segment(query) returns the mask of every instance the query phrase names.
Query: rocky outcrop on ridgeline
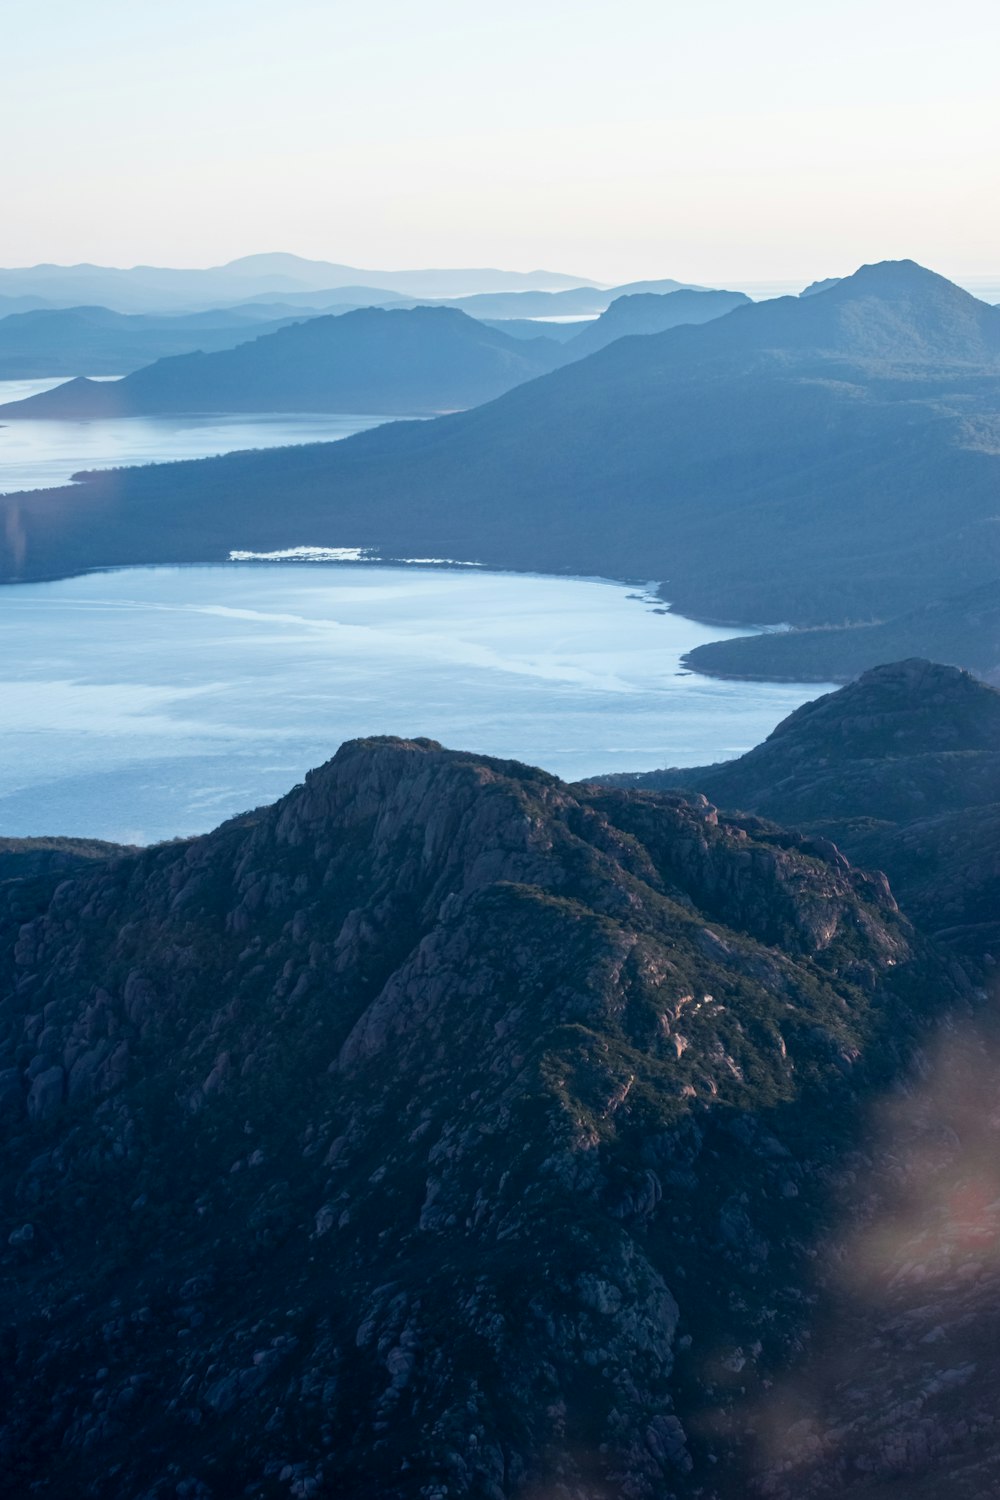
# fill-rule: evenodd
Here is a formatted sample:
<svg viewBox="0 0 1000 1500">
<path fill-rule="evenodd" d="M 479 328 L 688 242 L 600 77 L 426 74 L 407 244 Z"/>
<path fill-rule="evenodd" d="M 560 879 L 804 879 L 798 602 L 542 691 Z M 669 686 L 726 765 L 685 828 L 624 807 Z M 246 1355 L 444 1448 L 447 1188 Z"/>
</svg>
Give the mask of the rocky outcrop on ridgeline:
<svg viewBox="0 0 1000 1500">
<path fill-rule="evenodd" d="M 696 789 L 725 807 L 737 807 L 834 841 L 853 861 L 885 870 L 906 911 L 919 923 L 967 951 L 1000 957 L 1000 693 L 961 669 L 917 658 L 876 667 L 842 689 L 807 703 L 783 721 L 761 745 L 736 760 L 707 767 L 675 769 L 604 778 L 605 784 Z"/>
<path fill-rule="evenodd" d="M 93 862 L 112 858 L 121 853 L 136 852 L 131 848 L 93 839 L 51 837 L 9 838 L 0 836 L 0 881 L 38 877 L 44 878 L 56 874 L 68 875 L 83 870 Z"/>
<path fill-rule="evenodd" d="M 0 1297 L 6 1344 L 0 1462 L 17 1490 L 104 1500 L 367 1495 L 376 1500 L 511 1500 L 545 1491 L 572 1500 L 745 1494 L 754 1403 L 808 1337 L 815 1244 L 833 1210 L 828 1196 L 868 1095 L 897 1074 L 928 1012 L 938 1015 L 957 992 L 899 915 L 883 879 L 856 871 L 830 849 L 718 811 L 703 798 L 572 788 L 524 766 L 446 751 L 425 740 L 351 743 L 275 806 L 234 819 L 210 835 L 125 855 L 37 886 L 27 920 L 13 881 L 0 886 L 0 1103 L 6 1123 Z"/>
<path fill-rule="evenodd" d="M 22 838 L 0 837 L 0 946 L 4 940 L 2 928 L 10 932 L 45 909 L 50 898 L 53 885 L 60 879 L 92 869 L 99 863 L 138 851 L 132 848 L 94 839 L 59 837 L 36 837 Z"/>
</svg>

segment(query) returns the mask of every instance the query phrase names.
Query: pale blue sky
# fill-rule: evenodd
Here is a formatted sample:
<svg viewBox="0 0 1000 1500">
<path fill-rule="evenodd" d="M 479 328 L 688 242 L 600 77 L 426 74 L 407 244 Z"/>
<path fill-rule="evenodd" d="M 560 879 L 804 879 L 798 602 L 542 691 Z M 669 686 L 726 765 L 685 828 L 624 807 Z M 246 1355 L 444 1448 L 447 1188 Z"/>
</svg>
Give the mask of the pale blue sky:
<svg viewBox="0 0 1000 1500">
<path fill-rule="evenodd" d="M 209 264 L 249 252 L 279 249 L 371 267 L 476 264 L 567 270 L 612 281 L 659 274 L 715 282 L 838 274 L 865 260 L 911 255 L 955 277 L 1000 272 L 1000 6 L 981 0 L 842 0 L 839 5 L 738 0 L 620 0 L 607 6 L 561 0 L 504 0 L 495 7 L 453 0 L 46 0 L 0 0 L 0 140 L 4 141 L 0 204 L 0 264 L 87 260 L 111 263 Z"/>
</svg>

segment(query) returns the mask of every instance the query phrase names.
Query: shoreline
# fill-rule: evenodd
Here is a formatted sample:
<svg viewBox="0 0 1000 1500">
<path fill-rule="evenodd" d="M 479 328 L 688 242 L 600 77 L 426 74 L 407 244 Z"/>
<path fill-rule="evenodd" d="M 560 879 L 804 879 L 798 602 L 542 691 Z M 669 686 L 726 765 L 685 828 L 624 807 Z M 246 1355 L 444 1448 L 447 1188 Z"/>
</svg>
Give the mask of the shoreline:
<svg viewBox="0 0 1000 1500">
<path fill-rule="evenodd" d="M 56 570 L 19 578 L 0 578 L 0 594 L 26 586 L 56 583 L 76 578 L 135 570 L 224 568 L 263 569 L 288 566 L 305 569 L 370 568 L 455 571 L 534 578 L 559 578 L 644 590 L 642 601 L 654 606 L 653 612 L 670 615 L 707 628 L 737 632 L 736 639 L 766 634 L 794 632 L 794 627 L 718 618 L 680 610 L 663 594 L 664 584 L 654 580 L 548 567 L 524 567 L 493 565 L 483 560 L 441 559 L 382 556 L 327 557 L 239 555 L 242 549 L 232 549 L 223 559 L 182 560 L 167 558 L 137 562 L 116 562 Z M 735 673 L 706 670 L 689 662 L 687 653 L 680 662 L 682 669 L 710 680 L 792 684 L 847 682 L 850 677 L 831 674 L 825 677 Z M 362 552 L 365 548 L 319 548 L 315 551 Z"/>
</svg>

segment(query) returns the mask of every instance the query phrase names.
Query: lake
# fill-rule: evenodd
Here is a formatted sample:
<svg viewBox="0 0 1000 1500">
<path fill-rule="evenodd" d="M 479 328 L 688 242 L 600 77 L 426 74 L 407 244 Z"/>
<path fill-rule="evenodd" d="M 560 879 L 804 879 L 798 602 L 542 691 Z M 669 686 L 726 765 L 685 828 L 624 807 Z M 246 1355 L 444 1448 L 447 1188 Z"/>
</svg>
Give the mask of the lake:
<svg viewBox="0 0 1000 1500">
<path fill-rule="evenodd" d="M 441 568 L 331 564 L 232 564 L 225 566 L 130 569 L 0 589 L 0 834 L 63 834 L 142 843 L 207 830 L 234 813 L 275 799 L 353 736 L 386 733 L 429 736 L 453 747 L 526 760 L 571 779 L 601 772 L 709 762 L 742 753 L 821 687 L 717 681 L 682 671 L 679 657 L 698 643 L 742 633 L 707 627 L 667 613 L 650 592 L 606 581 Z"/>
<path fill-rule="evenodd" d="M 45 488 L 66 483 L 74 473 L 87 469 L 206 457 L 243 449 L 262 448 L 335 440 L 381 424 L 385 416 L 305 414 L 215 414 L 207 415 L 120 418 L 87 421 L 11 420 L 0 416 L 0 493 Z M 0 381 L 0 404 L 18 400 L 64 383 L 63 378 Z"/>
</svg>

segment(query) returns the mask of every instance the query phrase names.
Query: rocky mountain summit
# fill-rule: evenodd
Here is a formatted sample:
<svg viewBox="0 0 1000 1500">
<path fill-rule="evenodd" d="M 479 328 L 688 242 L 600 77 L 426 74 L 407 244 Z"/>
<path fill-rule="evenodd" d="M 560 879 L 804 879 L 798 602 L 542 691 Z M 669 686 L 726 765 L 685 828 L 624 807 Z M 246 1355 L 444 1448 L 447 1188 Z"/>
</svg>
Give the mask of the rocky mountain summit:
<svg viewBox="0 0 1000 1500">
<path fill-rule="evenodd" d="M 811 1493 L 839 1493 L 859 1471 L 816 1463 L 768 1402 L 772 1385 L 797 1367 L 819 1313 L 818 1248 L 844 1219 L 866 1109 L 901 1080 L 927 1027 L 973 999 L 962 969 L 937 959 L 900 914 L 883 876 L 856 870 L 828 844 L 720 813 L 704 797 L 571 786 L 524 766 L 444 750 L 429 741 L 353 741 L 274 806 L 233 819 L 210 835 L 11 878 L 0 884 L 0 1090 L 7 1142 L 0 1182 L 4 1356 L 0 1463 L 17 1493 L 106 1500 L 364 1495 L 375 1500 L 560 1496 L 570 1500 L 736 1497 L 778 1481 L 801 1449 Z M 865 1477 L 899 1473 L 900 1455 L 871 1441 Z"/>
<path fill-rule="evenodd" d="M 605 778 L 608 784 L 698 790 L 727 808 L 739 808 L 835 841 L 852 860 L 885 870 L 904 908 L 919 924 L 972 950 L 1000 955 L 1000 693 L 959 668 L 914 659 L 877 666 L 843 689 L 807 703 L 783 721 L 761 745 L 730 763 Z"/>
</svg>

